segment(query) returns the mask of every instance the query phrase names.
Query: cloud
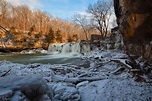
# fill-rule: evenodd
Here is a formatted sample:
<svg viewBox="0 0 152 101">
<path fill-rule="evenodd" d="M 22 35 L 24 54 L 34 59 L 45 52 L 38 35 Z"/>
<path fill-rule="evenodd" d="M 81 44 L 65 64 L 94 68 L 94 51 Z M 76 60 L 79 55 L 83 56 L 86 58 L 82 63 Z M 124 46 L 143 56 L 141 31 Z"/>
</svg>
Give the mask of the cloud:
<svg viewBox="0 0 152 101">
<path fill-rule="evenodd" d="M 84 11 L 74 11 L 73 14 L 78 14 L 83 15 L 88 17 L 92 17 L 90 16 L 92 15 Z"/>
<path fill-rule="evenodd" d="M 32 9 L 36 8 L 43 5 L 41 3 L 39 0 L 5 0 L 8 2 L 16 6 L 19 5 L 23 5 L 23 4 L 28 6 Z"/>
</svg>

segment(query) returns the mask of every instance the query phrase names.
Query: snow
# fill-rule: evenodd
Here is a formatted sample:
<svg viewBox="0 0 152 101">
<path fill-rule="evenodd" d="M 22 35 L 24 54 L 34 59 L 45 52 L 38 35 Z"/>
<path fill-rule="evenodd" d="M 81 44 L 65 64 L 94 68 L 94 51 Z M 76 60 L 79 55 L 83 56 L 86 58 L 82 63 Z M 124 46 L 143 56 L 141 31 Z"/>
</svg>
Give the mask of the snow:
<svg viewBox="0 0 152 101">
<path fill-rule="evenodd" d="M 92 52 L 91 52 L 83 56 L 81 61 L 73 62 L 75 63 L 61 64 L 56 64 L 52 65 L 48 64 L 42 64 L 38 63 L 25 65 L 23 64 L 16 63 L 12 63 L 8 61 L 0 61 L 0 76 L 10 70 L 10 72 L 6 74 L 9 75 L 15 76 L 13 75 L 22 76 L 29 76 L 36 75 L 41 77 L 46 80 L 48 85 L 50 89 L 52 89 L 54 94 L 53 101 L 151 101 L 152 99 L 152 84 L 150 83 L 144 83 L 136 82 L 129 73 L 125 70 L 122 72 L 116 75 L 113 74 L 113 71 L 117 70 L 119 68 L 123 66 L 110 60 L 118 59 L 124 62 L 127 57 L 128 56 L 121 51 L 115 50 L 100 51 L 102 50 L 97 50 Z"/>
<path fill-rule="evenodd" d="M 113 101 L 111 100 L 118 101 L 144 101 L 144 99 L 149 99 L 147 98 L 151 97 L 152 91 L 152 87 L 151 87 L 148 85 L 144 84 L 140 84 L 135 82 L 131 79 L 125 79 L 127 80 L 119 79 L 104 79 L 106 80 L 92 82 L 87 85 L 84 86 L 79 88 L 80 95 L 82 95 L 81 98 L 82 101 Z M 94 100 L 95 99 L 97 100 Z"/>
<path fill-rule="evenodd" d="M 21 51 L 20 54 L 26 54 L 39 53 L 47 53 L 47 51 L 46 50 L 39 48 L 41 49 L 38 49 L 26 50 Z"/>
</svg>

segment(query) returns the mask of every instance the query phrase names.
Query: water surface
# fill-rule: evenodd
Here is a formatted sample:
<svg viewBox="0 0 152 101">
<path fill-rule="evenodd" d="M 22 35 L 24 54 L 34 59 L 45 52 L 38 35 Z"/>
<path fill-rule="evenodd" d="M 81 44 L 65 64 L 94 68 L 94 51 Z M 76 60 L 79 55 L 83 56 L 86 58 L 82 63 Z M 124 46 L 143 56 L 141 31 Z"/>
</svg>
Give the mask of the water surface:
<svg viewBox="0 0 152 101">
<path fill-rule="evenodd" d="M 36 63 L 49 64 L 47 63 L 52 64 L 59 64 L 70 63 L 75 61 L 80 60 L 80 57 L 76 55 L 75 56 L 67 54 L 62 55 L 60 54 L 53 55 L 49 54 L 42 54 L 38 53 L 40 54 L 1 54 L 0 56 L 0 60 L 6 60 L 11 62 L 25 64 Z"/>
</svg>

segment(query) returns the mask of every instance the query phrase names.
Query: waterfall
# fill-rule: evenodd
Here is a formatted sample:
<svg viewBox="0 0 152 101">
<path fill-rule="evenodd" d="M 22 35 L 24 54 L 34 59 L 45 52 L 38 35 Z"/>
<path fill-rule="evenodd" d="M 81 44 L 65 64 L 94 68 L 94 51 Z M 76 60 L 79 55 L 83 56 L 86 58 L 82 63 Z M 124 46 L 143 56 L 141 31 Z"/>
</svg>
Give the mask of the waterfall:
<svg viewBox="0 0 152 101">
<path fill-rule="evenodd" d="M 72 48 L 72 52 L 77 53 L 75 52 L 80 53 L 80 43 L 75 43 L 71 45 L 73 46 L 70 48 Z"/>
<path fill-rule="evenodd" d="M 68 43 L 64 45 L 61 52 L 63 54 L 72 52 L 71 46 L 72 47 L 71 43 Z"/>
<path fill-rule="evenodd" d="M 85 44 L 87 43 L 84 44 L 80 43 L 82 44 L 78 43 L 67 43 L 65 44 L 62 43 L 58 44 L 53 44 L 49 45 L 48 52 L 48 53 L 53 54 L 78 54 L 83 53 L 90 52 L 90 44 Z"/>
<path fill-rule="evenodd" d="M 61 53 L 65 54 L 66 53 L 80 53 L 80 47 L 79 43 L 68 43 L 64 45 L 62 49 Z"/>
<path fill-rule="evenodd" d="M 61 53 L 62 49 L 64 44 L 60 43 L 61 44 L 53 44 L 49 45 L 48 49 L 48 53 L 55 54 Z"/>
</svg>

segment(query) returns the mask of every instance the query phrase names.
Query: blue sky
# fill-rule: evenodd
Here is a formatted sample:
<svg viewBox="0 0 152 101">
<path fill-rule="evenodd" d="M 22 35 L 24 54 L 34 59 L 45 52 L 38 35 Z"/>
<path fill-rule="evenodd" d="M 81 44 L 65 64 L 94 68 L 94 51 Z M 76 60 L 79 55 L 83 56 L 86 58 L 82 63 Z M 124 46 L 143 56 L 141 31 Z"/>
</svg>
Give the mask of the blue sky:
<svg viewBox="0 0 152 101">
<path fill-rule="evenodd" d="M 50 12 L 54 16 L 65 19 L 71 18 L 71 16 L 75 13 L 84 13 L 88 6 L 88 5 L 93 3 L 98 0 L 41 0 L 42 4 L 43 3 L 41 7 L 40 8 L 41 10 Z"/>
<path fill-rule="evenodd" d="M 43 11 L 45 11 L 51 14 L 55 17 L 57 17 L 63 19 L 69 19 L 74 15 L 72 14 L 78 13 L 82 14 L 85 13 L 86 10 L 89 4 L 92 4 L 96 2 L 98 0 L 6 0 L 9 2 L 13 4 L 14 5 L 19 5 L 24 4 L 28 5 L 31 9 L 39 9 Z"/>
</svg>

